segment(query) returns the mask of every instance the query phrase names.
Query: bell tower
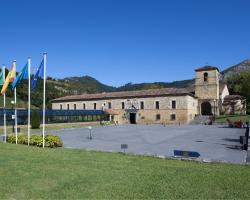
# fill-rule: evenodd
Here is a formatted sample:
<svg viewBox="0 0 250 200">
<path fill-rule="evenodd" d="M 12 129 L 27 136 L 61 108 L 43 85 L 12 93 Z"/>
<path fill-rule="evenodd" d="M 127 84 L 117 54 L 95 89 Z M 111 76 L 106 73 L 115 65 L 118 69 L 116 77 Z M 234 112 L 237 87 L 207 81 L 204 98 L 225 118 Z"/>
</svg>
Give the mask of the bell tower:
<svg viewBox="0 0 250 200">
<path fill-rule="evenodd" d="M 208 66 L 204 66 L 204 67 L 196 69 L 195 72 L 196 72 L 195 85 L 195 95 L 198 99 L 199 105 L 199 114 L 202 115 L 219 115 L 219 107 L 218 109 L 219 103 L 219 69 L 216 67 Z"/>
</svg>

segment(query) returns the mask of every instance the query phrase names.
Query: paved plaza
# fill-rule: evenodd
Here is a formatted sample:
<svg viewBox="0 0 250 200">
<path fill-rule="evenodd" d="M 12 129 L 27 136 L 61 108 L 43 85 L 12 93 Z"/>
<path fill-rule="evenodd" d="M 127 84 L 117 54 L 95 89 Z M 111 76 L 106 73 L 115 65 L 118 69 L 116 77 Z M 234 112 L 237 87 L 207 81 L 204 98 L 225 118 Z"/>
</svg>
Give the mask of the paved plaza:
<svg viewBox="0 0 250 200">
<path fill-rule="evenodd" d="M 222 126 L 190 125 L 169 125 L 165 126 L 161 125 L 118 125 L 120 126 L 92 127 L 92 140 L 90 140 L 90 130 L 87 128 L 80 128 L 51 131 L 52 134 L 60 135 L 66 148 L 78 148 L 90 150 L 121 152 L 121 144 L 128 144 L 128 148 L 125 152 L 130 153 L 146 155 L 173 156 L 173 151 L 177 150 L 196 151 L 200 153 L 200 159 L 208 161 L 223 161 L 235 163 L 243 163 L 246 158 L 246 152 L 240 150 L 239 136 L 244 135 L 246 129 L 238 129 L 226 128 Z"/>
</svg>

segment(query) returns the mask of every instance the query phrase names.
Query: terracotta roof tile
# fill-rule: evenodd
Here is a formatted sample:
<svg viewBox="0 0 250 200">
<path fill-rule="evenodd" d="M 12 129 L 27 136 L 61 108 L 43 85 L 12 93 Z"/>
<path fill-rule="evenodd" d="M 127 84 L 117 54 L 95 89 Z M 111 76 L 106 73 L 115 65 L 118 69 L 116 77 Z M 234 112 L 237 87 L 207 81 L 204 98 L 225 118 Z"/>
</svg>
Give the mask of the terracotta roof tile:
<svg viewBox="0 0 250 200">
<path fill-rule="evenodd" d="M 238 100 L 243 99 L 243 97 L 239 95 L 227 95 L 226 97 L 225 95 L 224 101 L 234 100 Z"/>
<path fill-rule="evenodd" d="M 52 102 L 68 101 L 81 100 L 91 100 L 102 99 L 121 98 L 127 98 L 144 97 L 161 96 L 180 95 L 188 95 L 193 96 L 187 89 L 183 88 L 164 88 L 162 89 L 154 89 L 146 90 L 130 91 L 114 92 L 104 93 L 90 94 L 86 94 L 69 96 L 61 97 L 53 100 Z"/>
<path fill-rule="evenodd" d="M 107 114 L 112 115 L 117 115 L 119 114 L 112 109 L 106 109 L 104 110 Z"/>
<path fill-rule="evenodd" d="M 196 73 L 198 71 L 206 71 L 215 70 L 219 71 L 220 70 L 216 67 L 206 65 L 206 66 L 199 68 L 195 69 Z"/>
</svg>

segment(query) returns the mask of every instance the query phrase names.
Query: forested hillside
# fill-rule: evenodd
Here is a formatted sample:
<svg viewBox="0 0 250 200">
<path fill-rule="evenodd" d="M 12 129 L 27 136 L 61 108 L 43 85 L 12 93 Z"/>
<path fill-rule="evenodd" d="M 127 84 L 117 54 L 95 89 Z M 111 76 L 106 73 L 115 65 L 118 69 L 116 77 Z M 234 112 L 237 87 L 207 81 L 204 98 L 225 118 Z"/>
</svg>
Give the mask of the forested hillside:
<svg viewBox="0 0 250 200">
<path fill-rule="evenodd" d="M 182 88 L 189 87 L 194 83 L 194 79 L 185 80 L 170 82 L 139 83 L 139 84 L 128 83 L 122 86 L 118 87 L 109 86 L 104 84 L 100 82 L 94 78 L 89 76 L 82 76 L 80 77 L 69 77 L 61 79 L 51 78 L 53 77 L 47 77 L 46 90 L 46 103 L 48 108 L 52 107 L 51 106 L 51 100 L 62 96 L 69 95 L 75 95 L 85 93 L 115 92 L 116 91 L 126 91 L 137 90 L 154 89 L 170 87 L 175 87 Z M 250 98 L 245 91 L 249 91 L 245 87 L 250 81 L 250 75 L 243 75 L 249 71 L 250 71 L 250 60 L 246 60 L 238 64 L 228 68 L 221 72 L 221 79 L 229 85 L 229 88 L 232 94 L 240 94 L 246 97 L 250 103 Z M 28 87 L 27 80 L 25 80 L 17 87 L 17 106 L 25 108 L 28 97 Z M 31 103 L 33 107 L 42 108 L 43 82 L 41 79 L 38 82 L 37 88 L 31 92 Z M 10 101 L 13 99 L 13 91 L 10 89 L 8 89 L 7 94 L 7 106 L 11 107 Z M 2 100 L 0 100 L 1 108 L 2 106 Z M 6 70 L 6 75 L 8 72 Z"/>
</svg>

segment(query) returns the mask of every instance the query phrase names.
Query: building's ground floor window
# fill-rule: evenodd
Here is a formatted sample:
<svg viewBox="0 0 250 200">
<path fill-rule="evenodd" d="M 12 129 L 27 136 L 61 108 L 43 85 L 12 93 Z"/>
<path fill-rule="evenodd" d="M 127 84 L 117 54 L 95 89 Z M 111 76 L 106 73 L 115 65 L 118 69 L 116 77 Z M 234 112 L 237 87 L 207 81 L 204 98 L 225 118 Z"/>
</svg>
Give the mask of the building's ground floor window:
<svg viewBox="0 0 250 200">
<path fill-rule="evenodd" d="M 157 114 L 156 116 L 156 120 L 160 120 L 161 117 L 160 114 Z"/>
<path fill-rule="evenodd" d="M 171 122 L 172 121 L 176 120 L 176 115 L 175 114 L 171 114 L 170 117 Z"/>
</svg>

